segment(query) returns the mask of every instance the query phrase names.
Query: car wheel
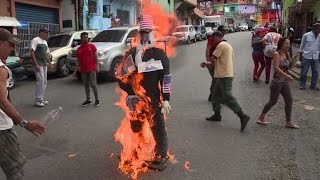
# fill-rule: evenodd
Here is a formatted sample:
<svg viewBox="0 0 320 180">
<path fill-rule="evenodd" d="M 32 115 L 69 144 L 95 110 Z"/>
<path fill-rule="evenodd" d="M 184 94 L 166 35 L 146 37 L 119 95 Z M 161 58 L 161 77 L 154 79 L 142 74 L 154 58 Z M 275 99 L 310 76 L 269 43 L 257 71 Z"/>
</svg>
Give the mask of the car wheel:
<svg viewBox="0 0 320 180">
<path fill-rule="evenodd" d="M 116 78 L 115 74 L 116 70 L 119 65 L 120 61 L 122 58 L 123 57 L 117 57 L 115 58 L 114 58 L 111 64 L 110 71 L 109 70 L 109 75 L 110 81 L 114 82 L 115 80 L 116 82 Z"/>
<path fill-rule="evenodd" d="M 191 42 L 190 37 L 188 37 L 187 42 L 187 44 L 190 44 Z"/>
<path fill-rule="evenodd" d="M 8 89 L 10 90 L 14 88 L 16 83 L 15 77 L 13 73 L 12 76 L 12 77 L 9 82 Z"/>
<path fill-rule="evenodd" d="M 195 35 L 193 42 L 196 43 L 197 41 L 197 39 Z"/>
<path fill-rule="evenodd" d="M 70 71 L 68 67 L 67 62 L 65 57 L 63 57 L 59 59 L 57 65 L 57 75 L 60 77 L 64 77 L 68 75 L 69 75 Z"/>
</svg>

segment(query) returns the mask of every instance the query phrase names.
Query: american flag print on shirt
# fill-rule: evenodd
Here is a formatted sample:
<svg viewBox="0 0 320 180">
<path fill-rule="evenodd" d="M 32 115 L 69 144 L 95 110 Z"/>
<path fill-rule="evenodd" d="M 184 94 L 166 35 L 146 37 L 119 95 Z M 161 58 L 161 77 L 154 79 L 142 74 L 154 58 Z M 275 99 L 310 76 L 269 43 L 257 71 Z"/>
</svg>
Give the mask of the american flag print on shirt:
<svg viewBox="0 0 320 180">
<path fill-rule="evenodd" d="M 169 75 L 165 75 L 163 81 L 163 93 L 171 93 L 171 81 L 172 77 L 170 73 Z"/>
</svg>

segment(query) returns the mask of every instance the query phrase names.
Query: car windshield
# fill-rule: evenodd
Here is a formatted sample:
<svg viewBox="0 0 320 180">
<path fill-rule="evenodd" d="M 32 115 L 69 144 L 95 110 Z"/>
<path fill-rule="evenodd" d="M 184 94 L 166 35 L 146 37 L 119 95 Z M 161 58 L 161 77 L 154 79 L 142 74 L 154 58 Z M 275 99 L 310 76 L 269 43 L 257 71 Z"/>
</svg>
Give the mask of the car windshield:
<svg viewBox="0 0 320 180">
<path fill-rule="evenodd" d="M 175 32 L 187 32 L 188 31 L 188 27 L 177 27 L 175 30 Z"/>
<path fill-rule="evenodd" d="M 107 30 L 100 32 L 98 35 L 93 38 L 91 42 L 121 42 L 124 36 L 127 31 L 128 30 Z"/>
<path fill-rule="evenodd" d="M 219 23 L 218 25 L 218 22 L 206 22 L 205 25 L 205 27 L 212 27 L 213 28 L 218 27 Z"/>
<path fill-rule="evenodd" d="M 58 47 L 62 47 L 67 46 L 71 37 L 71 35 L 67 34 L 63 34 L 65 35 L 59 35 L 53 36 L 48 39 L 48 47 L 51 48 Z"/>
</svg>

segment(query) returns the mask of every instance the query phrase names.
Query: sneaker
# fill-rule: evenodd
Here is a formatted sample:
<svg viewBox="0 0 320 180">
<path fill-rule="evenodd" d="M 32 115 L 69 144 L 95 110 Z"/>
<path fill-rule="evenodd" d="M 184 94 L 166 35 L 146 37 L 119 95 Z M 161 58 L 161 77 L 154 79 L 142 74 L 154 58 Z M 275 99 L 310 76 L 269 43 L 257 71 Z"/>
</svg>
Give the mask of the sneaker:
<svg viewBox="0 0 320 180">
<path fill-rule="evenodd" d="M 307 88 L 304 86 L 300 86 L 299 90 L 300 89 L 301 90 L 305 90 Z"/>
<path fill-rule="evenodd" d="M 41 102 L 45 105 L 48 105 L 49 103 L 49 101 L 44 100 Z"/>
<path fill-rule="evenodd" d="M 96 107 L 100 106 L 100 104 L 99 100 L 96 100 L 94 106 Z"/>
<path fill-rule="evenodd" d="M 34 105 L 38 107 L 44 107 L 46 105 L 42 102 L 37 101 L 37 103 L 36 101 Z"/>
<path fill-rule="evenodd" d="M 320 89 L 317 87 L 310 86 L 310 89 L 317 91 L 319 91 Z"/>
<path fill-rule="evenodd" d="M 82 102 L 82 106 L 85 107 L 89 105 L 90 103 L 91 105 L 91 101 L 90 100 L 86 100 L 83 104 Z"/>
</svg>

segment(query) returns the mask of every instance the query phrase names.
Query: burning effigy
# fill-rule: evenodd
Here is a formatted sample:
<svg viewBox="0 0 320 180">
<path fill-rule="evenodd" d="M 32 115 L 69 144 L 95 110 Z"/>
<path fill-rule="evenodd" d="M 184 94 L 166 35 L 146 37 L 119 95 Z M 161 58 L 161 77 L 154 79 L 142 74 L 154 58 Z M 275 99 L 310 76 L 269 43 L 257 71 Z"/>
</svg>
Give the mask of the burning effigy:
<svg viewBox="0 0 320 180">
<path fill-rule="evenodd" d="M 126 174 L 130 174 L 133 179 L 137 179 L 139 173 L 148 171 L 148 169 L 162 170 L 166 168 L 168 157 L 168 140 L 166 128 L 165 115 L 169 113 L 171 109 L 169 102 L 171 93 L 171 75 L 168 54 L 174 54 L 174 42 L 165 40 L 165 51 L 163 45 L 159 45 L 163 40 L 158 40 L 167 35 L 172 25 L 171 21 L 173 17 L 164 13 L 161 7 L 151 3 L 149 6 L 144 7 L 140 17 L 140 30 L 135 42 L 129 50 L 127 50 L 126 55 L 120 63 L 116 71 L 116 75 L 119 83 L 119 87 L 118 91 L 121 96 L 119 102 L 115 104 L 120 106 L 126 114 L 119 128 L 115 134 L 115 140 L 122 144 L 122 150 L 120 156 L 119 169 Z M 156 32 L 154 22 L 159 22 L 156 26 L 160 27 Z"/>
</svg>

